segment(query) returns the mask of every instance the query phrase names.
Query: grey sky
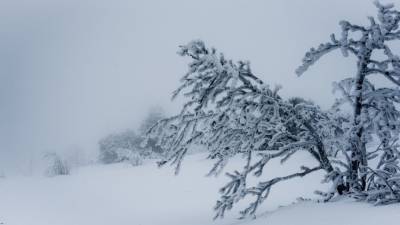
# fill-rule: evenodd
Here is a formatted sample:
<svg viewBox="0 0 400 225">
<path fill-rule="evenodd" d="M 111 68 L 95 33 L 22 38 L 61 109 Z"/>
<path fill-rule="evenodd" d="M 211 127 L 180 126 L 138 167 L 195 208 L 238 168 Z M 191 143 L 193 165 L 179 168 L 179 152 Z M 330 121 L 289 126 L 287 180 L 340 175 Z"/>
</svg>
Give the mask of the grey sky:
<svg viewBox="0 0 400 225">
<path fill-rule="evenodd" d="M 115 0 L 111 1 L 85 0 L 36 0 L 1 0 L 0 6 L 0 162 L 4 165 L 16 163 L 24 156 L 47 150 L 64 150 L 76 145 L 90 151 L 95 151 L 97 140 L 109 132 L 136 126 L 149 107 L 156 104 L 162 105 L 170 113 L 176 112 L 179 104 L 170 102 L 170 94 L 178 84 L 178 80 L 185 71 L 186 61 L 176 56 L 177 46 L 193 39 L 202 39 L 226 54 L 229 58 L 250 60 L 255 73 L 271 85 L 283 84 L 282 94 L 286 96 L 298 95 L 313 99 L 326 108 L 332 103 L 331 83 L 354 71 L 352 60 L 341 59 L 337 53 L 327 57 L 314 67 L 302 78 L 297 78 L 293 72 L 307 49 L 329 39 L 329 33 L 338 31 L 338 20 L 348 19 L 356 23 L 367 23 L 366 16 L 375 14 L 375 10 L 370 0 L 307 0 L 252 1 L 248 0 L 158 1 Z M 400 7 L 400 0 L 392 1 Z"/>
</svg>

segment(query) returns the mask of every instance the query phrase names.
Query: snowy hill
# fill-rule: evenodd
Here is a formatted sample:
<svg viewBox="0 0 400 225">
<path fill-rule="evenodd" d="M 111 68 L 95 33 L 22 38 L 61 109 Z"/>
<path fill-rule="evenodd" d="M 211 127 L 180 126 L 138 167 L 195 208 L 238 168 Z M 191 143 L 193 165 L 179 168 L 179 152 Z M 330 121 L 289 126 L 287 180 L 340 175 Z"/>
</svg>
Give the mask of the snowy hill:
<svg viewBox="0 0 400 225">
<path fill-rule="evenodd" d="M 158 169 L 154 162 L 148 162 L 142 166 L 134 167 L 125 164 L 103 165 L 88 166 L 74 171 L 72 175 L 49 178 L 43 177 L 25 177 L 0 179 L 0 221 L 7 225 L 170 225 L 230 225 L 234 224 L 257 225 L 265 224 L 276 225 L 306 224 L 311 225 L 355 225 L 396 224 L 395 221 L 400 221 L 400 205 L 392 205 L 381 207 L 377 207 L 344 199 L 332 203 L 322 204 L 307 202 L 292 204 L 298 196 L 309 197 L 316 197 L 312 194 L 315 189 L 321 189 L 326 188 L 319 183 L 321 174 L 314 174 L 308 177 L 300 185 L 292 180 L 277 186 L 272 191 L 271 196 L 258 212 L 257 220 L 237 220 L 237 211 L 245 206 L 245 202 L 240 203 L 233 211 L 228 213 L 225 219 L 212 221 L 212 208 L 218 196 L 218 189 L 226 181 L 223 175 L 217 178 L 204 176 L 213 163 L 205 159 L 205 154 L 196 154 L 188 157 L 183 165 L 185 169 L 176 177 L 170 167 Z M 266 176 L 288 173 L 298 165 L 289 164 L 283 171 L 281 165 L 271 164 L 266 170 Z M 228 166 L 227 170 L 242 165 L 239 159 L 235 159 Z M 300 157 L 293 161 L 310 161 L 307 157 Z"/>
</svg>

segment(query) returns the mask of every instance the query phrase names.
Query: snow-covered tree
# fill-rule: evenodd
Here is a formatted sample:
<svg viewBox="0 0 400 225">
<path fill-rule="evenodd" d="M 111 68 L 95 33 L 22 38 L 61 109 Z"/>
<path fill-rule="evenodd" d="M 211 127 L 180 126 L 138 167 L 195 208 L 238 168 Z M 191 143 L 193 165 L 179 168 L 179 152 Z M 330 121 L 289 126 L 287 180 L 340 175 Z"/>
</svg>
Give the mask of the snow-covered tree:
<svg viewBox="0 0 400 225">
<path fill-rule="evenodd" d="M 253 196 L 255 200 L 241 212 L 243 217 L 253 215 L 259 206 L 268 196 L 273 185 L 295 177 L 302 177 L 315 171 L 325 170 L 328 175 L 334 179 L 337 185 L 341 184 L 338 175 L 329 159 L 333 141 L 343 133 L 336 117 L 330 112 L 325 112 L 311 102 L 298 98 L 284 100 L 278 94 L 280 87 L 271 88 L 260 80 L 252 71 L 248 62 L 240 61 L 236 63 L 227 59 L 213 48 L 207 48 L 202 41 L 193 41 L 181 47 L 179 54 L 191 60 L 187 74 L 181 79 L 182 85 L 174 92 L 173 98 L 181 94 L 186 97 L 186 101 L 179 115 L 161 120 L 148 133 L 149 137 L 158 139 L 158 145 L 163 146 L 169 154 L 167 158 L 158 164 L 162 165 L 169 162 L 176 165 L 176 172 L 179 171 L 181 163 L 189 148 L 194 145 L 203 145 L 209 150 L 208 158 L 216 161 L 208 175 L 216 175 L 220 173 L 231 157 L 239 154 L 245 156 L 247 160 L 242 169 L 226 174 L 232 180 L 220 189 L 221 197 L 215 205 L 216 217 L 223 217 L 225 212 L 230 209 L 238 201 L 249 196 Z M 260 182 L 254 186 L 249 186 L 246 182 L 249 176 L 261 177 L 266 164 L 272 160 L 278 159 L 283 163 L 299 151 L 308 152 L 316 161 L 316 166 L 302 166 L 298 172 Z"/>
<path fill-rule="evenodd" d="M 394 9 L 394 4 L 385 5 L 375 2 L 378 12 L 377 18 L 369 17 L 369 25 L 365 26 L 351 24 L 348 20 L 340 22 L 342 32 L 339 38 L 332 34 L 330 42 L 320 44 L 318 48 L 311 48 L 303 59 L 303 64 L 296 70 L 297 74 L 301 75 L 324 55 L 334 50 L 341 50 L 344 57 L 351 55 L 356 59 L 357 73 L 353 76 L 340 81 L 336 84 L 336 88 L 341 91 L 343 97 L 336 102 L 335 107 L 339 106 L 343 103 L 349 103 L 353 108 L 352 120 L 348 121 L 345 138 L 341 143 L 342 155 L 348 158 L 348 162 L 343 162 L 345 169 L 341 173 L 350 195 L 378 204 L 383 204 L 400 201 L 400 194 L 399 153 L 398 140 L 400 129 L 400 113 L 397 108 L 400 101 L 400 92 L 398 87 L 400 83 L 400 57 L 393 52 L 391 46 L 392 42 L 400 39 L 399 23 L 400 19 L 400 12 Z M 372 77 L 386 79 L 394 85 L 380 86 L 373 82 Z M 378 138 L 380 144 L 376 150 L 369 152 L 366 146 Z"/>
</svg>

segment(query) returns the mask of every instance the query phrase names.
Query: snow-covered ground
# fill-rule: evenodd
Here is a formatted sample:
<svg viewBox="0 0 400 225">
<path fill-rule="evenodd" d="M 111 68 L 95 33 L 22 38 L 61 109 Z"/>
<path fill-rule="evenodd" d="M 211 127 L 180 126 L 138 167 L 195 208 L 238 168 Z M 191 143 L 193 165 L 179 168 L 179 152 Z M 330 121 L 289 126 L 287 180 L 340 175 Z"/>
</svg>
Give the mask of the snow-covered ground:
<svg viewBox="0 0 400 225">
<path fill-rule="evenodd" d="M 327 188 L 319 182 L 321 174 L 314 174 L 304 178 L 304 182 L 298 183 L 293 180 L 275 187 L 272 192 L 271 196 L 258 212 L 257 219 L 253 220 L 237 220 L 237 211 L 245 206 L 245 202 L 241 203 L 222 220 L 212 221 L 212 208 L 218 196 L 218 189 L 227 180 L 222 176 L 217 178 L 204 176 L 213 163 L 205 159 L 205 154 L 190 155 L 184 162 L 183 168 L 178 176 L 174 176 L 172 168 L 168 167 L 161 169 L 157 168 L 153 162 L 149 162 L 142 166 L 134 167 L 124 164 L 87 166 L 74 171 L 72 175 L 49 178 L 36 176 L 32 177 L 8 177 L 0 180 L 0 221 L 6 225 L 210 225 L 237 224 L 254 225 L 269 224 L 290 225 L 294 224 L 321 225 L 359 225 L 396 224 L 400 219 L 400 205 L 393 205 L 382 207 L 376 207 L 346 199 L 330 203 L 322 204 L 307 202 L 292 204 L 298 196 L 312 197 L 315 189 Z M 288 173 L 299 165 L 291 165 L 283 168 L 275 163 L 265 170 L 265 176 Z M 234 159 L 227 169 L 241 167 L 240 159 Z M 310 161 L 305 157 L 300 157 L 296 161 Z"/>
</svg>

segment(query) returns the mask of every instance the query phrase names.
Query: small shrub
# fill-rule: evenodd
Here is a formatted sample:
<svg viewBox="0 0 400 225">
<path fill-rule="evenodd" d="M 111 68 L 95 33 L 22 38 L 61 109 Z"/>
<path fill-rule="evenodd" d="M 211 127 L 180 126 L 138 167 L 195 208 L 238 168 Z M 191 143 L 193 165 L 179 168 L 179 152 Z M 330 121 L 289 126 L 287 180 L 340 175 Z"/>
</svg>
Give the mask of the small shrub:
<svg viewBox="0 0 400 225">
<path fill-rule="evenodd" d="M 47 161 L 48 159 L 49 164 L 45 172 L 45 175 L 49 177 L 57 176 L 62 175 L 69 175 L 70 173 L 70 167 L 67 161 L 63 159 L 56 153 L 48 153 L 44 156 Z"/>
</svg>

